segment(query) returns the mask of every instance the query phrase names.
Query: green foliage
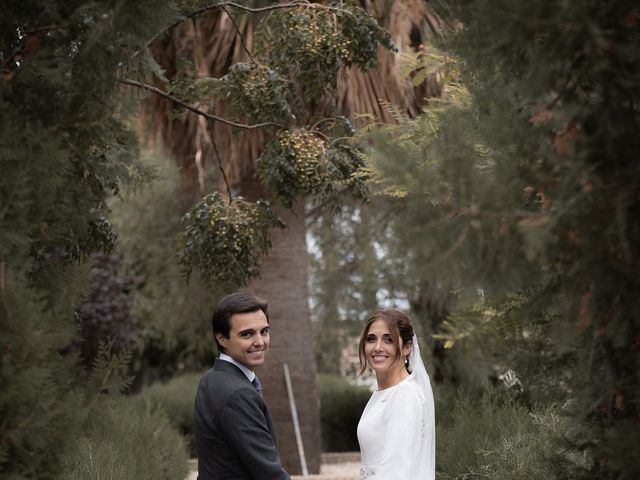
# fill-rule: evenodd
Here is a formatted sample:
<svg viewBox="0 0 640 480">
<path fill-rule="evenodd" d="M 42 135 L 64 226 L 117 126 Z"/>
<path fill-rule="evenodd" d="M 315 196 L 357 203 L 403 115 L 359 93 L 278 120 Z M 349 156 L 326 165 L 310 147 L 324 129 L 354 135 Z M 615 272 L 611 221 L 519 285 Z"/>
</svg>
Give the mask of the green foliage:
<svg viewBox="0 0 640 480">
<path fill-rule="evenodd" d="M 479 130 L 469 91 L 462 85 L 453 83 L 446 86 L 442 98 L 432 100 L 423 115 L 414 120 L 405 119 L 398 125 L 386 126 L 375 132 L 376 147 L 370 155 L 373 190 L 396 199 L 395 216 L 390 222 L 398 238 L 401 250 L 408 250 L 412 264 L 417 267 L 416 275 L 426 271 L 438 280 L 456 285 L 473 286 L 476 281 L 484 290 L 500 292 L 523 285 L 536 271 L 521 248 L 527 244 L 519 224 L 528 217 L 522 201 L 522 193 L 527 184 L 520 174 L 516 146 L 499 132 L 490 139 L 498 145 L 489 144 Z"/>
<path fill-rule="evenodd" d="M 336 8 L 333 12 L 335 18 L 341 20 L 341 27 L 338 41 L 343 45 L 339 48 L 340 58 L 346 67 L 358 66 L 364 69 L 372 68 L 377 65 L 379 46 L 392 51 L 396 51 L 390 34 L 377 24 L 376 20 L 369 16 L 364 9 L 354 8 L 356 2 L 352 3 L 352 9 L 348 10 L 343 8 L 347 5 L 344 1 L 330 5 Z"/>
<path fill-rule="evenodd" d="M 558 283 L 555 277 L 538 284 L 534 284 L 525 290 L 508 294 L 497 303 L 486 297 L 479 297 L 471 304 L 461 302 L 441 325 L 439 331 L 434 338 L 444 341 L 444 347 L 469 353 L 467 361 L 486 364 L 484 375 L 491 375 L 496 382 L 510 370 L 515 376 L 521 396 L 526 402 L 547 405 L 557 402 L 566 402 L 571 395 L 571 385 L 575 380 L 579 357 L 576 350 L 586 347 L 577 338 L 564 339 L 568 335 L 557 326 L 561 312 L 557 310 L 558 298 Z M 483 352 L 472 356 L 470 352 Z"/>
<path fill-rule="evenodd" d="M 316 382 L 320 403 L 320 410 L 322 434 L 322 451 L 355 451 L 359 450 L 356 432 L 358 422 L 371 393 L 367 388 L 350 385 L 344 378 L 334 375 L 319 374 Z"/>
<path fill-rule="evenodd" d="M 371 17 L 362 9 L 354 5 L 335 2 L 327 5 L 312 3 L 269 16 L 258 34 L 259 49 L 268 64 L 286 78 L 295 79 L 304 90 L 305 98 L 318 99 L 329 89 L 335 87 L 338 69 L 342 67 L 356 65 L 364 69 L 374 66 L 377 61 L 378 46 L 394 49 L 389 34 Z"/>
<path fill-rule="evenodd" d="M 117 396 L 126 392 L 130 387 L 133 382 L 133 377 L 128 375 L 131 361 L 131 350 L 119 348 L 114 348 L 115 343 L 114 339 L 99 342 L 97 353 L 93 362 L 91 373 L 87 386 L 87 404 L 95 403 L 102 396 L 106 395 L 113 396 Z"/>
<path fill-rule="evenodd" d="M 73 337 L 74 331 L 69 321 L 72 311 L 61 308 L 61 302 L 57 301 L 48 306 L 41 293 L 30 289 L 23 272 L 9 270 L 7 274 L 5 292 L 1 297 L 0 314 L 0 348 L 2 352 L 0 374 L 0 416 L 3 420 L 0 426 L 0 467 L 3 472 L 11 472 L 15 478 L 51 478 L 61 471 L 60 456 L 71 448 L 84 418 L 83 414 L 84 394 L 75 381 L 76 357 L 61 357 L 59 352 L 67 346 Z M 66 288 L 76 287 L 78 272 L 69 267 L 65 269 L 67 281 L 61 296 L 73 296 L 75 292 Z"/>
<path fill-rule="evenodd" d="M 361 198 L 366 198 L 367 192 L 363 177 L 355 175 L 362 164 L 356 149 L 349 141 L 339 140 L 331 143 L 312 131 L 301 129 L 292 129 L 281 133 L 265 147 L 259 159 L 257 170 L 258 177 L 276 196 L 283 204 L 290 207 L 297 198 L 311 196 L 317 201 L 323 203 L 336 203 L 343 190 L 348 191 Z"/>
<path fill-rule="evenodd" d="M 290 124 L 295 118 L 289 103 L 292 92 L 292 86 L 289 80 L 267 66 L 253 63 L 237 63 L 230 68 L 228 73 L 215 82 L 215 93 L 220 98 L 228 101 L 232 113 L 245 115 L 251 122 L 280 122 L 284 124 Z"/>
<path fill-rule="evenodd" d="M 460 57 L 458 82 L 445 86 L 443 100 L 431 103 L 419 120 L 405 121 L 381 134 L 372 157 L 373 171 L 382 191 L 398 194 L 403 214 L 395 228 L 417 274 L 424 277 L 426 269 L 456 286 L 459 293 L 468 301 L 480 288 L 487 300 L 481 311 L 461 310 L 448 334 L 456 335 L 490 326 L 485 338 L 503 334 L 497 326 L 521 323 L 507 338 L 519 339 L 516 344 L 538 348 L 539 355 L 522 353 L 519 360 L 503 349 L 502 359 L 512 362 L 536 361 L 564 383 L 559 395 L 569 395 L 570 412 L 579 424 L 586 418 L 589 441 L 570 439 L 594 458 L 592 474 L 596 478 L 636 478 L 640 463 L 630 461 L 623 449 L 603 448 L 605 438 L 623 438 L 637 426 L 639 364 L 635 343 L 640 323 L 637 281 L 640 235 L 637 189 L 640 179 L 638 163 L 640 78 L 635 67 L 640 27 L 638 6 L 633 2 L 509 2 L 499 0 L 448 2 L 464 25 L 447 44 Z M 513 310 L 511 291 L 524 294 Z M 532 334 L 531 341 L 522 343 L 516 332 Z M 558 368 L 563 355 L 569 353 L 566 369 Z M 485 315 L 487 305 L 498 315 Z M 550 288 L 536 288 L 551 279 Z"/>
<path fill-rule="evenodd" d="M 372 204 L 358 204 L 351 202 L 342 205 L 339 210 L 323 213 L 309 223 L 310 245 L 310 287 L 311 305 L 314 321 L 314 340 L 318 373 L 344 373 L 343 350 L 353 344 L 360 333 L 362 324 L 368 314 L 379 307 L 378 292 L 384 291 L 389 299 L 396 298 L 392 286 L 401 287 L 399 282 L 386 282 L 398 272 L 387 260 L 380 257 L 384 226 L 377 215 L 381 206 L 377 198 L 372 198 Z M 400 274 L 399 281 L 405 277 Z"/>
<path fill-rule="evenodd" d="M 192 457 L 196 457 L 193 424 L 193 407 L 198 384 L 201 374 L 197 373 L 187 373 L 175 377 L 165 383 L 156 382 L 145 388 L 141 394 L 141 398 L 162 409 L 166 414 L 172 425 L 184 436 Z"/>
<path fill-rule="evenodd" d="M 138 382 L 145 383 L 176 374 L 183 370 L 193 370 L 211 362 L 212 348 L 210 317 L 216 295 L 202 281 L 198 275 L 192 275 L 187 285 L 185 281 L 175 255 L 177 247 L 176 236 L 182 228 L 180 220 L 190 204 L 180 193 L 179 173 L 169 160 L 155 152 L 146 152 L 144 159 L 154 170 L 155 179 L 153 184 L 138 191 L 127 192 L 123 199 L 114 199 L 109 205 L 112 212 L 110 218 L 119 233 L 117 251 L 122 257 L 123 268 L 133 276 L 129 294 L 135 299 L 132 313 L 138 326 L 143 330 L 140 348 Z M 214 184 L 216 179 L 212 179 L 206 183 Z"/>
<path fill-rule="evenodd" d="M 129 55 L 144 44 L 142 34 L 150 28 L 122 21 L 138 6 L 128 6 L 119 11 L 115 23 L 109 6 L 100 2 L 50 2 L 47 9 L 38 2 L 11 2 L 4 6 L 0 29 L 3 33 L 0 54 L 3 64 L 3 76 L 0 82 L 0 108 L 2 115 L 0 134 L 2 178 L 0 182 L 0 202 L 3 206 L 1 258 L 15 258 L 27 244 L 39 252 L 63 248 L 75 257 L 102 246 L 109 236 L 108 232 L 95 236 L 103 230 L 107 196 L 118 193 L 123 185 L 144 183 L 149 177 L 146 169 L 137 159 L 136 139 L 118 110 L 125 107 L 114 96 L 116 87 L 115 76 L 124 63 L 130 64 Z M 144 2 L 156 6 L 158 13 L 167 10 L 156 2 Z"/>
<path fill-rule="evenodd" d="M 187 454 L 183 440 L 179 434 L 171 425 L 165 414 L 161 410 L 148 406 L 142 409 L 135 406 L 128 398 L 117 400 L 103 401 L 93 409 L 81 436 L 77 440 L 77 448 L 64 458 L 65 473 L 57 478 L 68 480 L 115 478 L 126 480 L 162 479 L 171 480 L 186 478 L 188 471 Z"/>
<path fill-rule="evenodd" d="M 139 161 L 136 136 L 129 128 L 130 105 L 124 96 L 118 96 L 117 74 L 137 72 L 147 60 L 139 54 L 149 36 L 163 26 L 173 11 L 165 0 L 147 0 L 117 4 L 99 1 L 10 1 L 3 2 L 0 18 L 0 340 L 1 359 L 0 378 L 0 466 L 3 478 L 53 479 L 63 474 L 62 458 L 75 447 L 87 413 L 85 406 L 89 396 L 79 361 L 68 349 L 80 329 L 74 311 L 86 290 L 88 268 L 81 263 L 93 250 L 109 248 L 114 238 L 107 216 L 106 199 L 119 193 L 124 186 L 144 184 L 150 178 L 147 168 Z M 140 15 L 149 8 L 153 14 Z"/>
<path fill-rule="evenodd" d="M 299 129 L 282 133 L 268 144 L 261 155 L 257 172 L 260 179 L 263 183 L 270 186 L 289 206 L 296 197 L 308 195 L 315 191 L 321 191 L 323 187 L 331 181 L 324 155 L 324 143 L 310 131 Z"/>
<path fill-rule="evenodd" d="M 262 125 L 271 140 L 263 151 L 258 163 L 258 177 L 279 202 L 290 208 L 297 199 L 306 197 L 319 204 L 329 204 L 335 208 L 348 192 L 361 200 L 366 198 L 365 174 L 359 170 L 363 164 L 361 148 L 349 139 L 354 133 L 346 120 L 332 115 L 331 108 L 318 108 L 320 100 L 336 86 L 338 69 L 346 67 L 370 68 L 376 65 L 379 47 L 394 49 L 389 35 L 357 2 L 336 2 L 329 4 L 306 2 L 296 2 L 271 9 L 266 7 L 260 15 L 253 16 L 255 38 L 239 40 L 250 61 L 230 65 L 222 78 L 200 78 L 194 66 L 187 61 L 176 61 L 177 73 L 171 78 L 170 91 L 188 101 L 208 104 L 218 100 L 241 124 Z M 214 228 L 202 228 L 197 235 L 192 227 L 184 232 L 181 258 L 188 274 L 195 268 L 201 271 L 204 281 L 213 284 L 212 272 L 220 272 L 219 282 L 235 285 L 243 284 L 256 275 L 257 262 L 253 255 L 228 259 L 222 256 L 219 264 L 206 266 L 214 257 L 203 257 L 193 243 L 187 245 L 186 237 L 198 236 L 203 245 L 235 248 L 233 244 L 221 242 L 222 237 L 205 239 L 205 235 L 216 233 Z M 186 10 L 201 6 L 201 2 L 183 2 Z M 244 7 L 235 4 L 232 16 L 243 13 Z M 265 231 L 259 229 L 254 232 L 256 238 L 261 238 Z M 257 46 L 254 52 L 249 51 L 254 39 Z"/>
<path fill-rule="evenodd" d="M 571 447 L 567 437 L 569 431 L 577 427 L 558 406 L 552 406 L 530 411 L 505 397 L 497 394 L 484 394 L 478 398 L 459 393 L 446 399 L 439 398 L 436 407 L 437 416 L 436 469 L 438 479 L 476 479 L 487 478 L 508 480 L 515 478 L 575 479 L 584 478 L 592 465 L 592 459 Z"/>
<path fill-rule="evenodd" d="M 422 45 L 420 49 L 415 53 L 411 51 L 403 52 L 399 54 L 399 62 L 400 64 L 399 73 L 402 77 L 409 78 L 414 86 L 419 86 L 430 78 L 435 76 L 442 83 L 448 83 L 458 75 L 458 71 L 456 59 L 446 54 L 433 46 L 434 45 Z"/>
<path fill-rule="evenodd" d="M 228 201 L 216 192 L 203 197 L 184 218 L 185 230 L 179 236 L 179 262 L 183 265 L 187 279 L 195 267 L 202 273 L 203 280 L 211 285 L 225 285 L 231 288 L 244 284 L 248 280 L 260 275 L 261 256 L 267 252 L 270 246 L 269 228 L 286 227 L 266 201 L 254 203 L 245 202 L 240 196 Z"/>
<path fill-rule="evenodd" d="M 0 445 L 0 468 L 13 478 L 56 478 L 65 472 L 64 458 L 77 448 L 77 440 L 86 430 L 85 420 L 91 411 L 90 407 L 103 398 L 105 393 L 121 392 L 131 381 L 126 378 L 130 357 L 126 352 L 113 354 L 110 343 L 102 344 L 96 357 L 91 378 L 86 382 L 77 356 L 69 352 L 68 346 L 75 338 L 75 325 L 67 320 L 73 317 L 73 307 L 86 272 L 80 268 L 66 266 L 62 273 L 66 280 L 58 291 L 51 290 L 44 295 L 25 280 L 25 275 L 15 275 L 11 270 L 7 277 L 6 291 L 0 311 L 1 347 L 3 353 L 0 380 L 0 413 L 3 419 L 0 434 L 4 440 Z"/>
</svg>

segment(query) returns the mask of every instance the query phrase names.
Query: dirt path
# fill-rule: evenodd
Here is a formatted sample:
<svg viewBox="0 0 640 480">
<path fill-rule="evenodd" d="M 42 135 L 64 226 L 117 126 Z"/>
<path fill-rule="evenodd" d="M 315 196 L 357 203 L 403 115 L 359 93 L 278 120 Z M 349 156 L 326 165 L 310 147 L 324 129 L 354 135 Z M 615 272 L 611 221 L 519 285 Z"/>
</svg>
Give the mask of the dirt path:
<svg viewBox="0 0 640 480">
<path fill-rule="evenodd" d="M 328 453 L 322 454 L 320 475 L 310 475 L 306 477 L 294 475 L 291 480 L 359 480 L 360 456 L 358 452 L 346 452 L 344 453 Z M 186 480 L 197 480 L 197 460 L 190 460 L 191 472 Z"/>
</svg>

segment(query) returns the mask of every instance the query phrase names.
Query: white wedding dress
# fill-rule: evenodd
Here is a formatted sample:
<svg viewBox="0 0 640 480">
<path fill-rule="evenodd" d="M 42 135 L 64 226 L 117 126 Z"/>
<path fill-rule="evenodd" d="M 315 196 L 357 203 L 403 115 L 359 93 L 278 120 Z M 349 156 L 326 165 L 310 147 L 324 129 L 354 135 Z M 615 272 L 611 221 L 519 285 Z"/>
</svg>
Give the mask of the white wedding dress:
<svg viewBox="0 0 640 480">
<path fill-rule="evenodd" d="M 357 431 L 362 457 L 361 480 L 435 480 L 435 416 L 433 396 L 428 376 L 420 358 L 416 340 L 414 336 L 414 347 L 410 357 L 411 375 L 396 385 L 373 393 L 362 414 Z"/>
</svg>

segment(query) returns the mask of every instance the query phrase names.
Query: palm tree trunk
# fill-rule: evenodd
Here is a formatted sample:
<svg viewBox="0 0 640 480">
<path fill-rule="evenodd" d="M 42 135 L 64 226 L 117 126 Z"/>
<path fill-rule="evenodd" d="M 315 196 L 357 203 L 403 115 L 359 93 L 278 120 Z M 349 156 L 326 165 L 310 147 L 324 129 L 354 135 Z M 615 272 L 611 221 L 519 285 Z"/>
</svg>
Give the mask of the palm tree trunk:
<svg viewBox="0 0 640 480">
<path fill-rule="evenodd" d="M 288 363 L 300 424 L 305 455 L 310 474 L 319 472 L 321 447 L 320 433 L 319 404 L 315 386 L 316 369 L 307 280 L 308 261 L 305 231 L 304 202 L 300 201 L 289 211 L 281 208 L 278 213 L 288 226 L 285 230 L 273 230 L 271 236 L 272 248 L 263 261 L 261 278 L 253 281 L 248 288 L 252 293 L 268 302 L 272 338 L 270 349 L 265 366 L 258 373 L 264 384 L 264 394 L 277 429 L 279 451 L 286 470 L 291 474 L 301 474 L 301 466 L 283 372 L 283 364 Z M 269 197 L 256 180 L 242 182 L 240 190 L 243 196 L 249 200 Z"/>
</svg>

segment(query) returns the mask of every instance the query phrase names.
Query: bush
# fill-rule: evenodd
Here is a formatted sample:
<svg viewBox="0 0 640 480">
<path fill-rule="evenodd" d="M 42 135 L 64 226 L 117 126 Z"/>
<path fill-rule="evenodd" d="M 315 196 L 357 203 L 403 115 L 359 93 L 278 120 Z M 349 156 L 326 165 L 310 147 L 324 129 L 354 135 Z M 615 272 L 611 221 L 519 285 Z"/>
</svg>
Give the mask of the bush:
<svg viewBox="0 0 640 480">
<path fill-rule="evenodd" d="M 320 374 L 317 378 L 317 388 L 320 401 L 320 410 L 322 437 L 322 451 L 359 451 L 359 446 L 357 438 L 357 425 L 371 393 L 366 387 L 359 387 L 351 385 L 343 378 L 337 375 Z"/>
<path fill-rule="evenodd" d="M 113 352 L 136 349 L 143 331 L 132 314 L 134 300 L 130 293 L 133 280 L 124 270 L 119 257 L 103 253 L 93 253 L 91 257 L 91 286 L 86 299 L 77 309 L 77 314 L 80 321 L 81 331 L 81 337 L 76 344 L 87 370 L 91 370 L 99 349 L 100 343 L 111 339 Z"/>
<path fill-rule="evenodd" d="M 104 478 L 111 478 L 121 480 L 178 480 L 186 477 L 189 469 L 184 441 L 177 431 L 173 428 L 165 414 L 160 409 L 147 405 L 141 410 L 130 398 L 103 400 L 93 410 L 78 441 L 73 454 L 65 458 L 65 473 L 62 480 L 80 480 Z"/>
<path fill-rule="evenodd" d="M 553 405 L 531 411 L 509 399 L 487 393 L 476 396 L 460 393 L 449 397 L 448 407 L 440 400 L 437 405 L 436 466 L 439 480 L 489 478 L 493 480 L 530 479 L 579 479 L 591 468 L 591 461 L 580 452 L 569 447 L 566 441 L 571 431 L 575 432 L 576 426 L 571 424 L 558 406 Z"/>
<path fill-rule="evenodd" d="M 7 269 L 5 290 L 0 289 L 0 388 L 0 478 L 17 480 L 54 478 L 60 474 L 62 466 L 60 459 L 67 452 L 72 450 L 85 417 L 83 408 L 84 392 L 77 385 L 75 372 L 80 368 L 74 356 L 61 354 L 73 337 L 73 302 L 68 300 L 78 297 L 84 282 L 82 267 L 60 268 L 60 277 L 51 282 L 58 289 L 59 295 L 30 287 L 26 273 L 13 268 Z"/>
<path fill-rule="evenodd" d="M 195 443 L 193 425 L 193 407 L 198 383 L 202 373 L 188 373 L 176 377 L 165 383 L 155 383 L 145 389 L 142 393 L 142 398 L 150 402 L 154 405 L 158 405 L 167 415 L 171 423 L 185 437 L 191 457 L 195 457 Z"/>
</svg>

